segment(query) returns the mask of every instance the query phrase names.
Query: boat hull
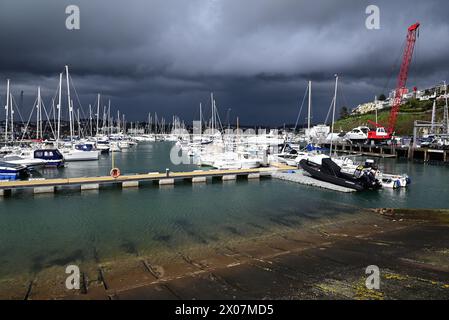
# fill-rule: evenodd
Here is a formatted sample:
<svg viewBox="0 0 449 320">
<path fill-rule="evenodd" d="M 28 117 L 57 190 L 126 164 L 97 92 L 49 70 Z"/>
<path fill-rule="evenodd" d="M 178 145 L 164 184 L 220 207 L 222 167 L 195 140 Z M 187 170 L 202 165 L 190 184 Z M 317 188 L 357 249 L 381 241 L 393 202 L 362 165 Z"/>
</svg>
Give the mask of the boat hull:
<svg viewBox="0 0 449 320">
<path fill-rule="evenodd" d="M 375 180 L 371 181 L 366 177 L 356 178 L 348 174 L 340 172 L 338 165 L 337 165 L 329 159 L 323 159 L 323 163 L 327 166 L 329 163 L 333 163 L 334 167 L 330 167 L 330 171 L 334 172 L 335 174 L 329 173 L 328 167 L 323 167 L 323 165 L 318 165 L 306 160 L 300 160 L 300 166 L 313 177 L 319 180 L 327 182 L 344 187 L 360 191 L 372 189 L 378 189 L 382 185 Z"/>
</svg>

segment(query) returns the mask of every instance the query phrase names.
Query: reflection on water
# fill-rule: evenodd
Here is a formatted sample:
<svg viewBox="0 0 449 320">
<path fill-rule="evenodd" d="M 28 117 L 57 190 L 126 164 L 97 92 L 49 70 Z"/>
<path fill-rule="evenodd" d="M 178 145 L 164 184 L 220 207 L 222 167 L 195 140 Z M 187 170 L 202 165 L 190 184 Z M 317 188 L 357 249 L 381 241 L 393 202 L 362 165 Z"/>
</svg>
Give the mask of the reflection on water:
<svg viewBox="0 0 449 320">
<path fill-rule="evenodd" d="M 318 222 L 322 218 L 338 217 L 343 214 L 357 214 L 361 207 L 413 207 L 448 208 L 447 168 L 387 160 L 381 162 L 387 171 L 408 172 L 413 179 L 413 183 L 408 190 L 384 190 L 368 193 L 343 194 L 276 180 L 242 181 L 227 183 L 218 182 L 195 185 L 181 182 L 174 187 L 165 188 L 149 185 L 141 188 L 123 190 L 118 187 L 109 187 L 105 190 L 81 192 L 67 191 L 49 195 L 33 195 L 28 192 L 19 193 L 10 198 L 0 198 L 0 278 L 12 273 L 23 272 L 35 273 L 51 265 L 63 265 L 75 261 L 105 261 L 124 255 L 149 255 L 154 259 L 166 254 L 175 254 L 184 248 L 195 246 L 213 246 L 230 240 L 259 235 L 276 230 L 294 229 Z M 139 146 L 137 151 L 122 153 L 116 160 L 118 166 L 125 172 L 163 171 L 167 166 L 175 171 L 192 170 L 193 166 L 174 166 L 170 164 L 168 153 L 171 143 L 158 143 Z M 62 171 L 50 171 L 53 176 L 71 176 L 104 175 L 110 171 L 110 158 L 105 156 L 98 162 L 71 163 Z"/>
</svg>

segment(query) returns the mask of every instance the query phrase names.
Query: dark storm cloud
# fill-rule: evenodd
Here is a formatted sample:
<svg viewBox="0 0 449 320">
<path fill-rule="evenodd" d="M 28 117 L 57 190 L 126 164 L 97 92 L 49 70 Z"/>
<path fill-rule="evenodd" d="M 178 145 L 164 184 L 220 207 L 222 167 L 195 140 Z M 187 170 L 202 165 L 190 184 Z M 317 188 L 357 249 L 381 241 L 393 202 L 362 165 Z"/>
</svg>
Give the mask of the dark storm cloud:
<svg viewBox="0 0 449 320">
<path fill-rule="evenodd" d="M 58 75 L 66 64 L 70 65 L 71 74 L 84 107 L 94 102 L 96 93 L 100 92 L 112 100 L 113 108 L 126 112 L 129 119 L 144 119 L 147 112 L 154 111 L 169 118 L 175 113 L 189 120 L 196 115 L 199 102 L 206 103 L 209 91 L 214 90 L 223 118 L 227 108 L 232 108 L 232 117 L 239 115 L 244 123 L 280 124 L 294 122 L 307 80 L 313 80 L 313 95 L 315 122 L 325 118 L 331 99 L 334 73 L 340 74 L 342 90 L 339 103 L 354 106 L 394 87 L 398 67 L 391 69 L 399 60 L 407 26 L 417 21 L 423 23 L 410 76 L 409 85 L 428 86 L 447 78 L 449 46 L 447 39 L 449 24 L 446 17 L 449 7 L 447 1 L 365 1 L 233 0 L 177 0 L 163 1 L 133 0 L 129 1 L 83 0 L 62 1 L 58 0 L 1 0 L 0 5 L 0 79 L 12 78 L 14 95 L 23 90 L 26 97 L 26 105 L 32 105 L 38 85 L 42 86 L 47 102 L 52 98 L 57 87 Z M 81 12 L 81 30 L 69 32 L 65 27 L 65 7 L 70 4 L 79 5 Z M 370 4 L 379 5 L 381 12 L 381 30 L 367 30 L 365 26 L 365 7 Z M 5 85 L 3 79 L 0 83 L 0 96 L 4 97 Z"/>
</svg>

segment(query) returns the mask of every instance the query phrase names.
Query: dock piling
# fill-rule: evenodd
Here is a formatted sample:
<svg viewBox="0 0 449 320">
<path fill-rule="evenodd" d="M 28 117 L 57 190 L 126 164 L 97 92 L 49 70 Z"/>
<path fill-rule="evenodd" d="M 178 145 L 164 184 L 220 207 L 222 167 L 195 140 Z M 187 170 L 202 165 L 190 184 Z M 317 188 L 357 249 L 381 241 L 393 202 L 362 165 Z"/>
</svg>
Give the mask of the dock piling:
<svg viewBox="0 0 449 320">
<path fill-rule="evenodd" d="M 82 184 L 81 187 L 81 191 L 94 190 L 98 190 L 99 188 L 99 184 Z"/>
<path fill-rule="evenodd" d="M 135 188 L 139 187 L 139 181 L 123 181 L 122 184 L 122 188 Z"/>
<path fill-rule="evenodd" d="M 192 179 L 192 183 L 206 183 L 206 177 L 193 177 Z"/>
<path fill-rule="evenodd" d="M 237 178 L 237 176 L 235 175 L 223 175 L 222 177 L 222 181 L 235 181 Z"/>
<path fill-rule="evenodd" d="M 53 186 L 45 186 L 40 187 L 36 187 L 33 189 L 33 193 L 36 194 L 53 193 L 54 193 L 55 189 L 55 187 Z"/>
<path fill-rule="evenodd" d="M 159 181 L 159 185 L 161 186 L 162 185 L 173 185 L 175 182 L 176 181 L 172 178 L 168 178 L 164 179 L 160 179 Z"/>
</svg>

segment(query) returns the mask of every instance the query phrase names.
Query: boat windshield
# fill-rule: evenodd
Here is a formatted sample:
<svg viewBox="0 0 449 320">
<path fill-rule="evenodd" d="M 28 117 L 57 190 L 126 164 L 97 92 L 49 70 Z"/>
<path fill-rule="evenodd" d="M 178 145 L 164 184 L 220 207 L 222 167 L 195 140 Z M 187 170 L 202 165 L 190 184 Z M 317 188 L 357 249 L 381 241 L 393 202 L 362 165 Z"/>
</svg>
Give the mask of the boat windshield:
<svg viewBox="0 0 449 320">
<path fill-rule="evenodd" d="M 361 131 L 366 134 L 370 131 L 369 130 L 368 128 L 362 128 Z"/>
</svg>

